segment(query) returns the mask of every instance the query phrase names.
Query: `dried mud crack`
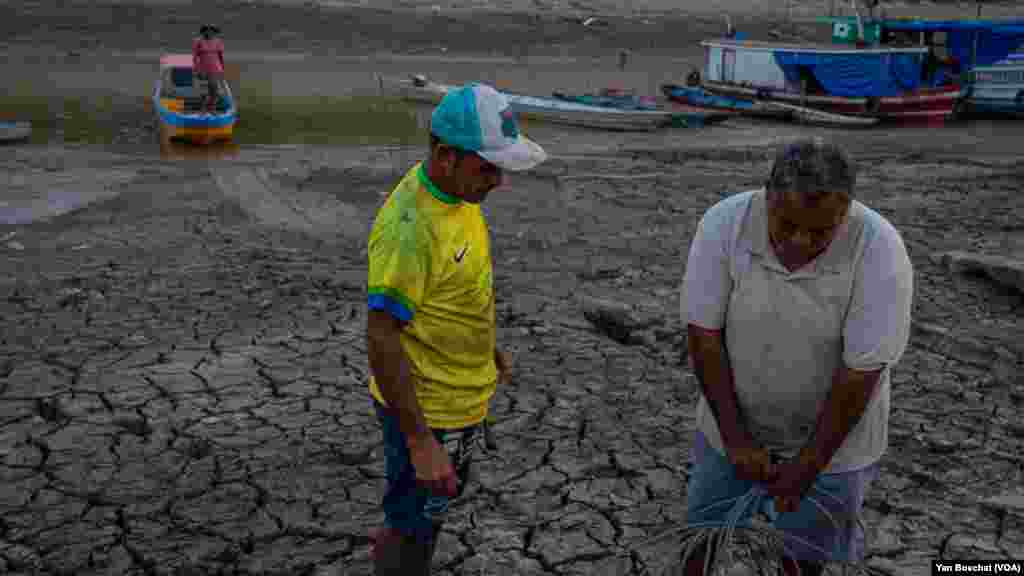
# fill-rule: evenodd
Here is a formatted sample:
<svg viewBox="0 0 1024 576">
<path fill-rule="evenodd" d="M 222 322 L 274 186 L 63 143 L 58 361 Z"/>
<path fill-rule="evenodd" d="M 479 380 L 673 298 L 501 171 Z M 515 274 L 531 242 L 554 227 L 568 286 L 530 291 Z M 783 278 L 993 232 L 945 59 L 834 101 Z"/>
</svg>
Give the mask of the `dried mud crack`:
<svg viewBox="0 0 1024 576">
<path fill-rule="evenodd" d="M 252 217 L 216 185 L 210 172 L 171 166 L 163 177 L 140 176 L 124 185 L 120 196 L 18 231 L 33 253 L 4 251 L 1 264 L 18 273 L 0 284 L 0 456 L 0 572 L 20 574 L 368 574 L 366 530 L 380 521 L 377 505 L 383 474 L 378 432 L 365 387 L 362 287 L 365 266 L 357 239 L 303 226 L 291 231 Z M 683 520 L 696 383 L 686 367 L 677 301 L 685 248 L 700 214 L 746 173 L 752 178 L 768 166 L 766 153 L 681 152 L 552 160 L 549 174 L 522 178 L 519 193 L 497 195 L 487 207 L 494 228 L 500 339 L 517 357 L 517 378 L 494 397 L 496 450 L 482 450 L 475 487 L 453 511 L 438 560 L 441 574 L 656 574 L 672 548 L 646 542 Z M 979 164 L 936 164 L 926 156 L 909 166 L 904 158 L 879 159 L 867 167 L 865 200 L 901 229 L 917 270 L 918 288 L 911 348 L 894 374 L 891 449 L 866 507 L 872 563 L 894 574 L 919 574 L 932 555 L 1020 556 L 1023 544 L 1021 512 L 1005 499 L 1024 475 L 1018 412 L 1024 401 L 1021 295 L 976 278 L 956 276 L 930 260 L 930 253 L 981 240 L 994 225 L 1015 226 L 1020 207 L 1017 169 Z M 554 193 L 574 198 L 572 219 L 553 217 Z M 163 198 L 143 205 L 132 199 L 143 190 L 164 190 Z M 665 177 L 624 181 L 615 174 L 658 173 Z M 333 172 L 319 171 L 304 186 L 314 189 Z M 372 205 L 353 213 L 368 226 Z M 88 237 L 89 249 L 66 250 Z"/>
<path fill-rule="evenodd" d="M 506 80 L 527 93 L 591 89 L 611 80 L 647 90 L 700 62 L 699 41 L 721 31 L 720 13 L 615 15 L 610 3 L 537 1 L 541 16 L 475 17 L 469 13 L 432 14 L 424 2 L 405 2 L 412 8 L 329 10 L 307 5 L 293 9 L 256 2 L 109 4 L 41 0 L 0 6 L 0 45 L 19 74 L 55 73 L 52 99 L 73 92 L 110 97 L 115 148 L 6 148 L 0 166 L 6 220 L 0 222 L 0 574 L 44 576 L 369 575 L 367 530 L 380 523 L 379 500 L 384 474 L 379 431 L 365 385 L 365 240 L 376 205 L 422 151 L 248 147 L 235 160 L 163 161 L 156 156 L 152 120 L 144 107 L 158 51 L 177 51 L 201 23 L 220 18 L 233 54 L 251 53 L 246 73 L 299 92 L 371 89 L 369 67 L 390 66 L 389 73 Z M 516 358 L 516 378 L 493 398 L 493 447 L 480 451 L 475 484 L 455 507 L 441 537 L 438 575 L 657 575 L 677 548 L 650 540 L 684 521 L 697 384 L 688 366 L 678 298 L 689 243 L 702 212 L 728 194 L 760 186 L 769 168 L 772 143 L 803 128 L 731 120 L 719 127 L 633 136 L 526 126 L 553 156 L 536 173 L 517 175 L 484 206 L 492 231 L 499 340 Z M 1024 558 L 1024 427 L 1024 295 L 979 274 L 960 273 L 938 255 L 959 252 L 1024 257 L 1024 205 L 1018 132 L 990 125 L 837 134 L 861 165 L 860 199 L 897 225 L 916 269 L 911 346 L 893 374 L 890 450 L 865 505 L 870 565 L 892 575 L 924 576 L 937 553 L 960 558 Z M 429 54 L 444 48 L 449 56 L 509 53 L 516 65 L 430 63 Z M 735 18 L 738 28 L 766 38 L 783 15 Z M 421 53 L 404 64 L 342 62 L 365 53 Z M 602 67 L 621 47 L 634 51 L 628 71 Z M 33 221 L 10 207 L 51 210 L 52 219 Z M 598 31 L 579 23 L 592 12 L 609 24 Z M 283 51 L 301 58 L 274 63 L 257 56 Z M 453 25 L 460 34 L 440 45 Z"/>
</svg>

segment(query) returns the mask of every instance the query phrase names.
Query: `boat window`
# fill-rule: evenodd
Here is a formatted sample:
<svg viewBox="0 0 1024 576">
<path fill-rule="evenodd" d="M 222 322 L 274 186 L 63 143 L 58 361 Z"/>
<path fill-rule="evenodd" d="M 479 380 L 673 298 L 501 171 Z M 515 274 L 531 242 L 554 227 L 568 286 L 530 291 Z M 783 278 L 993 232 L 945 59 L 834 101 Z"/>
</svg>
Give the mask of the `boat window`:
<svg viewBox="0 0 1024 576">
<path fill-rule="evenodd" d="M 179 68 L 173 68 L 172 73 L 172 80 L 174 84 L 179 87 L 190 87 L 193 83 L 193 76 L 191 68 L 177 67 Z"/>
</svg>

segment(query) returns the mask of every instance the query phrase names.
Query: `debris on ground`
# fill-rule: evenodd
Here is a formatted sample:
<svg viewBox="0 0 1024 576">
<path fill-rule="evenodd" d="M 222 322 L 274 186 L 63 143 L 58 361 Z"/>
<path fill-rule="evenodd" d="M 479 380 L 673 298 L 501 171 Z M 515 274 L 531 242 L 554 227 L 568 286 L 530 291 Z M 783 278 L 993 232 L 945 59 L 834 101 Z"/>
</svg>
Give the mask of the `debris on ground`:
<svg viewBox="0 0 1024 576">
<path fill-rule="evenodd" d="M 980 274 L 1001 285 L 1024 293 L 1024 261 L 1000 255 L 985 255 L 962 251 L 951 251 L 937 254 L 933 257 L 933 261 L 945 266 L 954 273 L 961 274 Z"/>
</svg>

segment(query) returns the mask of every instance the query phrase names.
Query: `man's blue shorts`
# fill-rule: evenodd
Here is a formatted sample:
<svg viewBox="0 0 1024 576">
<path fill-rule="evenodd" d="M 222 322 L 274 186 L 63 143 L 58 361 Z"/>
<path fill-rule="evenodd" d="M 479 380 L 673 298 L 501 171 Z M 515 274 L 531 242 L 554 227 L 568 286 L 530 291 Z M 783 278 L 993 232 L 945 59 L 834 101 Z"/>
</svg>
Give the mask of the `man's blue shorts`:
<svg viewBox="0 0 1024 576">
<path fill-rule="evenodd" d="M 415 473 L 404 436 L 400 431 L 397 417 L 376 401 L 374 405 L 382 427 L 385 458 L 386 487 L 383 502 L 386 526 L 407 535 L 416 537 L 421 541 L 430 541 L 449 508 L 450 501 L 449 497 L 432 495 L 427 489 L 417 486 Z M 472 458 L 477 442 L 477 426 L 456 430 L 432 430 L 439 443 L 447 449 L 457 476 L 459 496 L 463 492 L 469 479 Z"/>
<path fill-rule="evenodd" d="M 856 519 L 861 511 L 866 491 L 878 473 L 878 463 L 863 469 L 837 474 L 821 474 L 808 494 L 801 502 L 796 512 L 778 514 L 774 509 L 773 500 L 767 496 L 762 499 L 760 510 L 771 519 L 774 527 L 786 534 L 787 555 L 793 559 L 819 562 L 834 561 L 861 561 L 864 554 L 864 534 Z M 704 436 L 699 430 L 694 441 L 692 474 L 688 486 L 687 523 L 725 521 L 732 505 L 729 500 L 742 496 L 754 488 L 756 483 L 737 479 L 734 468 L 725 456 L 707 444 Z M 749 519 L 758 509 L 751 509 L 740 515 L 740 525 L 749 525 Z M 826 516 L 809 498 L 813 498 L 829 512 Z"/>
</svg>

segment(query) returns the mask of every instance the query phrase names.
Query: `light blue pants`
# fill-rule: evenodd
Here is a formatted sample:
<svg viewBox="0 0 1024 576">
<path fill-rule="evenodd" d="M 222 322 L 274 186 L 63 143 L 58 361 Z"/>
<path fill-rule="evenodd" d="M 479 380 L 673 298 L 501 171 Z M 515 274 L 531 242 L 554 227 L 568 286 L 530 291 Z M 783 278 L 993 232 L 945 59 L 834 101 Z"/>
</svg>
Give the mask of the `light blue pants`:
<svg viewBox="0 0 1024 576">
<path fill-rule="evenodd" d="M 774 527 L 786 534 L 785 542 L 788 554 L 793 559 L 819 562 L 834 561 L 861 561 L 865 551 L 864 534 L 856 519 L 861 511 L 866 491 L 878 473 L 878 463 L 863 469 L 843 473 L 819 475 L 812 490 L 805 496 L 796 512 L 778 514 L 775 510 L 772 498 L 766 496 L 739 516 L 739 526 L 749 526 L 750 517 L 759 510 L 764 512 L 772 521 Z M 736 478 L 735 469 L 725 456 L 707 444 L 704 434 L 697 431 L 692 455 L 694 464 L 688 487 L 687 523 L 725 521 L 733 505 L 730 500 L 745 495 L 757 484 Z M 827 515 L 812 502 L 811 497 L 826 510 Z"/>
</svg>

